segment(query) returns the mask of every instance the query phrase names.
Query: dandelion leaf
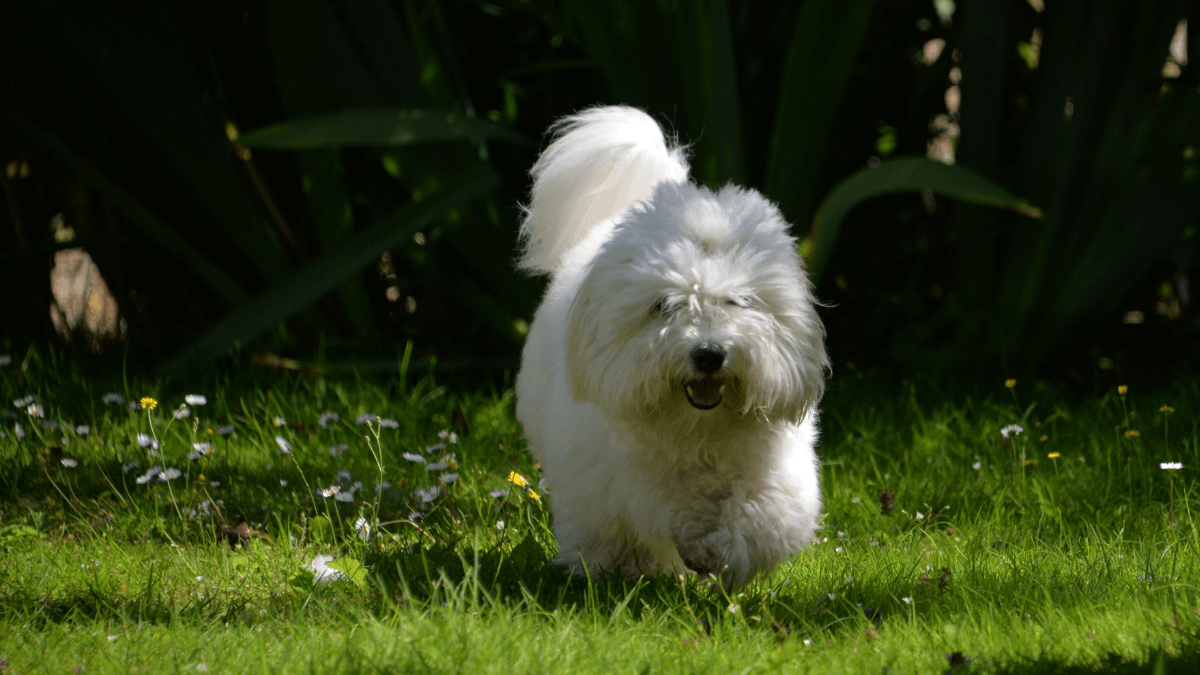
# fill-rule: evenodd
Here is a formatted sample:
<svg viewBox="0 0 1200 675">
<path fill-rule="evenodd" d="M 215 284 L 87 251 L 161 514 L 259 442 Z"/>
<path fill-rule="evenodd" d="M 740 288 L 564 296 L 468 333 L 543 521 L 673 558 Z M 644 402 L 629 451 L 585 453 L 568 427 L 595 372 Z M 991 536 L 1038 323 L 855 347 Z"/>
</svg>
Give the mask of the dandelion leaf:
<svg viewBox="0 0 1200 675">
<path fill-rule="evenodd" d="M 526 536 L 513 550 L 509 556 L 510 564 L 518 569 L 531 567 L 539 567 L 548 560 L 544 550 L 531 533 Z"/>
<path fill-rule="evenodd" d="M 343 572 L 350 581 L 360 588 L 367 588 L 367 568 L 360 562 L 356 559 L 348 556 L 343 556 L 327 563 L 329 568 Z"/>
</svg>

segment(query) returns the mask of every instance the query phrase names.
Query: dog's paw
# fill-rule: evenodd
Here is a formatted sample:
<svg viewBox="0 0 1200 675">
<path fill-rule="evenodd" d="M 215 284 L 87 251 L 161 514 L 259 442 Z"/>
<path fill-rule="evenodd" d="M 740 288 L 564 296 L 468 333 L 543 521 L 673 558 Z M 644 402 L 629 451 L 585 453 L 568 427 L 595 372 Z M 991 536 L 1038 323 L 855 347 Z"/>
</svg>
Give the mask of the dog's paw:
<svg viewBox="0 0 1200 675">
<path fill-rule="evenodd" d="M 676 542 L 680 556 L 687 568 L 695 572 L 709 584 L 730 591 L 744 584 L 747 579 L 749 568 L 749 562 L 745 553 L 745 543 L 739 535 L 718 530 L 698 538 Z"/>
</svg>

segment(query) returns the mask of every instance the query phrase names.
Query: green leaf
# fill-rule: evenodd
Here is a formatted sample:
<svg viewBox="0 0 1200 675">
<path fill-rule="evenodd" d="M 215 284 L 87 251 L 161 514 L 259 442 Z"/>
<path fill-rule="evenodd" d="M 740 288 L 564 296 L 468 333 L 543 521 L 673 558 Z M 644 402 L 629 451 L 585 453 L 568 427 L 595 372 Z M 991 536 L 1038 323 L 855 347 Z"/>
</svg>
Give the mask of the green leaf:
<svg viewBox="0 0 1200 675">
<path fill-rule="evenodd" d="M 316 516 L 308 521 L 308 531 L 311 538 L 315 541 L 325 543 L 331 542 L 333 538 L 333 528 L 329 519 L 324 516 Z"/>
<path fill-rule="evenodd" d="M 343 556 L 327 563 L 327 567 L 343 572 L 350 581 L 360 588 L 366 589 L 368 583 L 367 574 L 367 568 L 360 562 L 356 559 L 348 556 Z"/>
<path fill-rule="evenodd" d="M 219 322 L 169 361 L 164 368 L 176 371 L 205 364 L 226 354 L 235 346 L 255 338 L 306 307 L 336 286 L 371 264 L 381 252 L 395 247 L 450 209 L 462 206 L 481 196 L 498 183 L 498 177 L 485 166 L 481 165 L 464 172 L 446 183 L 443 188 L 417 203 L 403 207 L 357 234 L 336 250 L 326 252 L 290 277 L 273 285 Z"/>
<path fill-rule="evenodd" d="M 301 594 L 308 595 L 314 591 L 316 586 L 315 581 L 315 574 L 309 567 L 302 567 L 287 577 L 286 583 L 288 587 Z"/>
<path fill-rule="evenodd" d="M 800 8 L 784 65 L 765 175 L 765 193 L 778 204 L 785 217 L 795 223 L 809 219 L 816 196 L 817 182 L 843 91 L 852 74 L 854 63 L 867 30 L 874 6 L 874 0 L 806 0 Z"/>
<path fill-rule="evenodd" d="M 532 534 L 528 534 L 512 551 L 509 556 L 509 562 L 517 570 L 539 566 L 548 560 L 545 550 L 538 543 Z"/>
<path fill-rule="evenodd" d="M 925 190 L 931 190 L 937 194 L 970 203 L 1008 209 L 1036 219 L 1045 219 L 1042 211 L 1025 200 L 1012 194 L 1002 186 L 969 169 L 948 165 L 921 157 L 911 157 L 888 161 L 874 168 L 861 169 L 835 186 L 819 207 L 813 219 L 810 234 L 809 274 L 814 283 L 819 282 L 826 268 L 843 220 L 855 206 L 869 199 L 886 194 Z"/>
<path fill-rule="evenodd" d="M 240 142 L 251 147 L 267 149 L 307 149 L 361 146 L 370 147 L 387 147 L 467 139 L 471 140 L 492 139 L 532 146 L 536 144 L 517 133 L 489 121 L 468 117 L 454 112 L 424 109 L 360 108 L 333 113 L 289 120 L 252 131 L 241 136 Z"/>
</svg>

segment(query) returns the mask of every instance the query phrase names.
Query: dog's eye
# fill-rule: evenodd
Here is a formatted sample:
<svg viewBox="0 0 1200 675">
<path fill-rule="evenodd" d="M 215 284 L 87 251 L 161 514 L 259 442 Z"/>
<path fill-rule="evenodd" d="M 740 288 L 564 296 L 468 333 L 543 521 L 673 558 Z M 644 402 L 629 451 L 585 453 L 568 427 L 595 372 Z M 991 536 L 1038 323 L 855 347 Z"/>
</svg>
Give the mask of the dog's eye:
<svg viewBox="0 0 1200 675">
<path fill-rule="evenodd" d="M 652 315 L 661 315 L 663 311 L 663 307 L 664 305 L 663 300 L 660 299 L 653 305 L 650 311 Z"/>
<path fill-rule="evenodd" d="M 728 306 L 744 307 L 745 305 L 740 301 L 736 299 L 728 299 L 723 303 Z"/>
</svg>

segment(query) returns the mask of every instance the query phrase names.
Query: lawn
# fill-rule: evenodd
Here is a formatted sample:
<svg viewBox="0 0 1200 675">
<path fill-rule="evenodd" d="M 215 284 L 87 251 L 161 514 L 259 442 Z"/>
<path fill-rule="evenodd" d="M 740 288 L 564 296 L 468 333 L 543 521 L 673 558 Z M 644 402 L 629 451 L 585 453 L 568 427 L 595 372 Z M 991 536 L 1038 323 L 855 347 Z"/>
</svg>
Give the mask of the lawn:
<svg viewBox="0 0 1200 675">
<path fill-rule="evenodd" d="M 838 372 L 823 403 L 822 479 L 827 510 L 821 541 L 732 598 L 693 579 L 572 579 L 547 561 L 555 555 L 548 504 L 555 488 L 542 484 L 514 419 L 510 384 L 475 390 L 441 386 L 433 376 L 341 377 L 240 370 L 171 380 L 99 375 L 57 352 L 20 354 L 0 374 L 0 673 L 246 672 L 820 672 L 852 673 L 1031 672 L 1200 672 L 1200 557 L 1196 517 L 1200 390 L 1194 377 L 1156 391 L 1116 390 L 1083 397 L 1034 380 L 941 388 L 935 383 L 894 383 L 849 369 Z"/>
</svg>

